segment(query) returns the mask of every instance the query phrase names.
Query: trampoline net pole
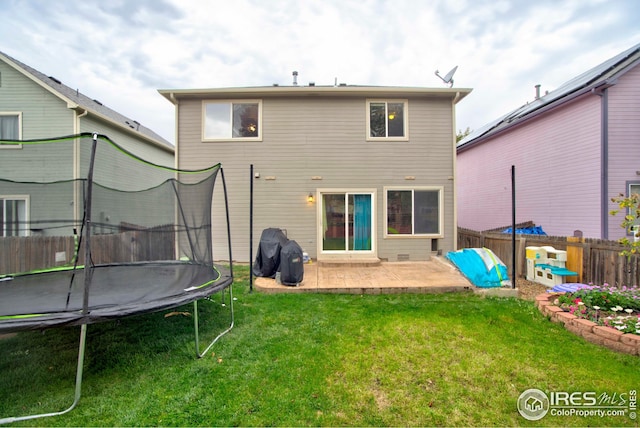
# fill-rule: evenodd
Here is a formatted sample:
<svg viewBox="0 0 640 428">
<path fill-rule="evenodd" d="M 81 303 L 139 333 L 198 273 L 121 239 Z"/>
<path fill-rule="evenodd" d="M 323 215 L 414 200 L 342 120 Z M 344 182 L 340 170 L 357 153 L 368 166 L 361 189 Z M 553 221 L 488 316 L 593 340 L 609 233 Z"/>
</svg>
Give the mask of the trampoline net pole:
<svg viewBox="0 0 640 428">
<path fill-rule="evenodd" d="M 91 156 L 87 178 L 87 190 L 85 204 L 85 212 L 84 227 L 86 235 L 85 240 L 84 286 L 83 305 L 83 314 L 88 314 L 89 296 L 89 290 L 92 278 L 91 255 L 91 221 L 92 223 L 91 215 L 92 199 L 93 177 L 94 167 L 97 145 L 98 134 L 94 132 L 91 152 Z"/>
<path fill-rule="evenodd" d="M 67 413 L 74 409 L 80 400 L 81 394 L 82 379 L 83 375 L 84 358 L 86 346 L 86 337 L 87 327 L 86 323 L 81 325 L 80 339 L 77 364 L 75 389 L 74 400 L 70 406 L 67 409 L 57 412 L 46 413 L 30 415 L 18 417 L 9 417 L 0 419 L 0 425 L 10 423 L 54 416 L 59 416 Z"/>
<path fill-rule="evenodd" d="M 198 300 L 193 301 L 194 307 L 194 324 L 195 340 L 196 354 L 198 358 L 201 358 L 208 353 L 211 348 L 214 344 L 234 327 L 234 317 L 233 294 L 233 286 L 232 283 L 229 287 L 229 297 L 230 319 L 230 325 L 223 331 L 216 336 L 208 345 L 203 351 L 200 351 L 198 311 Z M 221 292 L 224 293 L 224 288 Z"/>
<path fill-rule="evenodd" d="M 249 286 L 250 292 L 253 292 L 253 274 L 252 269 L 253 247 L 253 197 L 254 187 L 253 183 L 254 179 L 254 166 L 252 163 L 250 166 L 250 182 L 249 205 L 249 262 L 250 270 Z"/>
</svg>

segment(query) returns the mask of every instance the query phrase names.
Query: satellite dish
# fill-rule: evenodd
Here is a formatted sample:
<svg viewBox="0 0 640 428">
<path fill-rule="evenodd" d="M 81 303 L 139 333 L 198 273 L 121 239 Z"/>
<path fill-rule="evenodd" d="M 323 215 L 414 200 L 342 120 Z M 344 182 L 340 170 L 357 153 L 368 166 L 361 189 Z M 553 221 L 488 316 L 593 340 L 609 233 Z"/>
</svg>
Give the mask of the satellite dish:
<svg viewBox="0 0 640 428">
<path fill-rule="evenodd" d="M 449 84 L 450 87 L 452 87 L 454 82 L 453 80 L 453 76 L 457 70 L 458 66 L 456 66 L 452 69 L 443 77 L 440 75 L 438 70 L 435 71 L 435 75 L 437 75 L 445 84 Z"/>
</svg>

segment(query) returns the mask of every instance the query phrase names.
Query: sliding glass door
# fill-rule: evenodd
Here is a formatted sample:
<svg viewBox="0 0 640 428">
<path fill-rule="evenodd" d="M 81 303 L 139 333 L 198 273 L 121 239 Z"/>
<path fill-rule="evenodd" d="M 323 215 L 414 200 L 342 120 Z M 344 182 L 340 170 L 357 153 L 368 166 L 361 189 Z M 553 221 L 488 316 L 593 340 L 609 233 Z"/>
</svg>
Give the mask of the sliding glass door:
<svg viewBox="0 0 640 428">
<path fill-rule="evenodd" d="M 328 192 L 321 193 L 322 233 L 322 244 L 321 251 L 326 252 L 371 252 L 373 248 L 373 193 L 347 192 Z"/>
</svg>

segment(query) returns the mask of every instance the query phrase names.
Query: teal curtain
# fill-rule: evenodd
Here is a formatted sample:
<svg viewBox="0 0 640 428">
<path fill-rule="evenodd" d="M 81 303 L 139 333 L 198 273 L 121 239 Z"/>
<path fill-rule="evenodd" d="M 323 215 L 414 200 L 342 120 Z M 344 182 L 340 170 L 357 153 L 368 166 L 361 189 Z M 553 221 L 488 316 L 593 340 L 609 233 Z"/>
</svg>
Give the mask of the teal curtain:
<svg viewBox="0 0 640 428">
<path fill-rule="evenodd" d="M 354 244 L 354 250 L 371 250 L 371 195 L 362 194 L 360 195 L 356 194 L 354 197 Z"/>
</svg>

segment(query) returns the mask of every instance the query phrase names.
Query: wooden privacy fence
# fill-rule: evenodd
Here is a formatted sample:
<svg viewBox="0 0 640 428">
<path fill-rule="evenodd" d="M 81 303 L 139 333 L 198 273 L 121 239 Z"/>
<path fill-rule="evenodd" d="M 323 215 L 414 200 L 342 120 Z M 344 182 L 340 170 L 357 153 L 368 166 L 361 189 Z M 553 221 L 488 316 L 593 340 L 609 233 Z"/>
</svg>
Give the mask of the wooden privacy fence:
<svg viewBox="0 0 640 428">
<path fill-rule="evenodd" d="M 91 235 L 92 259 L 95 264 L 161 260 L 173 260 L 175 256 L 175 232 L 171 226 L 161 226 L 156 228 L 137 230 L 131 230 L 115 234 Z M 77 245 L 75 236 L 32 236 L 28 237 L 0 237 L 0 274 L 27 272 L 39 269 L 44 269 L 58 266 L 73 265 Z M 78 265 L 84 264 L 84 244 L 80 243 Z"/>
<path fill-rule="evenodd" d="M 573 277 L 566 277 L 566 282 L 575 282 L 598 285 L 607 284 L 619 287 L 625 285 L 630 286 L 640 284 L 640 256 L 635 256 L 628 258 L 619 254 L 624 248 L 619 242 L 596 239 L 572 237 L 564 237 L 537 235 L 516 235 L 516 272 L 518 277 L 526 277 L 526 247 L 533 246 L 537 247 L 548 246 L 567 251 L 566 268 L 579 274 Z M 507 266 L 511 277 L 513 260 L 512 241 L 512 235 L 493 231 L 478 232 L 458 227 L 458 249 L 469 248 L 480 248 L 485 247 L 493 251 Z"/>
</svg>

